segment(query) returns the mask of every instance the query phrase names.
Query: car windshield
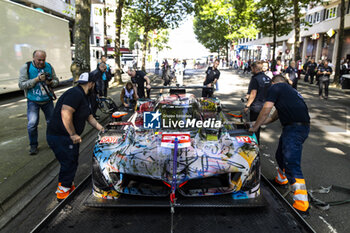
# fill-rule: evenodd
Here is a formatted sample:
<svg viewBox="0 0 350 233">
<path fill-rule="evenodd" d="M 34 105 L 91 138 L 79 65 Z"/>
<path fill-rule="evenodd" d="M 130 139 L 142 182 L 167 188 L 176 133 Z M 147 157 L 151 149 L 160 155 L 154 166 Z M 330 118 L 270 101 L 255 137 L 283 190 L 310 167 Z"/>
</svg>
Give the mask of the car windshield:
<svg viewBox="0 0 350 233">
<path fill-rule="evenodd" d="M 157 110 L 161 113 L 163 127 L 167 126 L 171 126 L 171 128 L 178 128 L 177 122 L 183 121 L 185 124 L 187 120 L 191 120 L 194 119 L 199 120 L 201 119 L 197 105 L 195 103 L 188 105 L 180 105 L 162 104 L 158 105 L 156 109 Z"/>
</svg>

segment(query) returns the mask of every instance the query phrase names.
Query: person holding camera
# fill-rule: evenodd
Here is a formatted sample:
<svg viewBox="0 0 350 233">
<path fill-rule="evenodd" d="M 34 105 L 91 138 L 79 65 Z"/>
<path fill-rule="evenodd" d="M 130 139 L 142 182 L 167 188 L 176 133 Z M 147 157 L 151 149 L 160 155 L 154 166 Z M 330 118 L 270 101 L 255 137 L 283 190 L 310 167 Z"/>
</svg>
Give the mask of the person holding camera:
<svg viewBox="0 0 350 233">
<path fill-rule="evenodd" d="M 18 85 L 21 90 L 24 90 L 25 97 L 27 98 L 27 115 L 28 123 L 27 127 L 28 131 L 30 146 L 29 155 L 36 155 L 38 152 L 38 132 L 37 128 L 39 121 L 39 110 L 41 109 L 44 113 L 48 125 L 54 109 L 53 99 L 55 99 L 55 96 L 51 89 L 52 88 L 57 86 L 59 82 L 53 67 L 48 63 L 46 61 L 46 52 L 42 50 L 35 50 L 33 53 L 33 61 L 25 63 L 20 69 L 19 81 Z"/>
</svg>

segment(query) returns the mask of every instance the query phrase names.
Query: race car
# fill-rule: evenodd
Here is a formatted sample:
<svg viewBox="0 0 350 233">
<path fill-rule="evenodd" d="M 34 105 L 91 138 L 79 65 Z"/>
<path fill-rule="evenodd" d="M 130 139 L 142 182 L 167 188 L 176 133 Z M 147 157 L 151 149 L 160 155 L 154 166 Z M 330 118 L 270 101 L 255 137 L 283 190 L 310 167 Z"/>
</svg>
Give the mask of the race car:
<svg viewBox="0 0 350 233">
<path fill-rule="evenodd" d="M 181 89 L 180 91 L 172 91 L 155 99 L 139 99 L 137 111 L 133 113 L 116 112 L 112 116 L 119 121 L 109 123 L 99 135 L 94 148 L 92 165 L 93 194 L 96 198 L 107 199 L 118 199 L 121 195 L 162 196 L 169 196 L 172 200 L 175 195 L 189 197 L 231 194 L 234 199 L 253 199 L 260 196 L 260 162 L 259 149 L 256 137 L 253 133 L 249 133 L 243 118 L 239 113 L 224 112 L 219 98 L 197 98 Z"/>
</svg>

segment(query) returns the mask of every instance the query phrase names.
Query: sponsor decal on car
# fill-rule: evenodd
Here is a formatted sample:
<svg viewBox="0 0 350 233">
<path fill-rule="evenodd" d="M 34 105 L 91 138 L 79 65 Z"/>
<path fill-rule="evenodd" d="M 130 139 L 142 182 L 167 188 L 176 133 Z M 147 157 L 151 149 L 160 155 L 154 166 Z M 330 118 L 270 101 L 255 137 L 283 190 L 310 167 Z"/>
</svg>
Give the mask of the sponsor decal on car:
<svg viewBox="0 0 350 233">
<path fill-rule="evenodd" d="M 242 143 L 251 143 L 252 142 L 250 137 L 248 136 L 237 136 L 236 138 L 237 142 Z"/>
<path fill-rule="evenodd" d="M 163 128 L 221 128 L 223 123 L 219 120 L 214 119 L 216 118 L 211 118 L 204 120 L 191 119 L 189 115 L 187 119 L 181 120 L 176 120 L 176 117 L 179 117 L 179 115 L 174 116 L 168 115 L 164 116 L 168 119 L 162 119 L 161 114 L 158 110 L 157 112 L 144 112 L 144 123 L 143 125 L 145 129 L 158 129 L 162 127 Z"/>
<path fill-rule="evenodd" d="M 176 137 L 178 140 L 178 148 L 186 148 L 191 146 L 191 142 L 190 133 L 164 133 L 162 134 L 161 147 L 172 148 L 174 148 L 175 144 L 174 144 Z"/>
<path fill-rule="evenodd" d="M 113 143 L 117 143 L 118 139 L 118 137 L 112 136 L 104 136 L 104 138 L 103 136 L 99 142 L 99 144 Z"/>
</svg>

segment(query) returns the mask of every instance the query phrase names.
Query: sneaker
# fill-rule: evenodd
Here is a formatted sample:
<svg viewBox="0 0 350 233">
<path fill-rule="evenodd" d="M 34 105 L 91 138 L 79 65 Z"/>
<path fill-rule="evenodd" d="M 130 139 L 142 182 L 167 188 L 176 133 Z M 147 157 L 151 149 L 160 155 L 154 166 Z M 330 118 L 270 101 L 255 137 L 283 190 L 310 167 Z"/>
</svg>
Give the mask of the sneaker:
<svg viewBox="0 0 350 233">
<path fill-rule="evenodd" d="M 62 183 L 59 183 L 56 191 L 57 199 L 59 202 L 65 199 L 66 198 L 67 198 L 71 191 L 71 188 L 65 187 L 60 184 Z"/>
<path fill-rule="evenodd" d="M 34 155 L 38 154 L 39 151 L 37 146 L 31 146 L 29 153 L 29 155 Z"/>
</svg>

